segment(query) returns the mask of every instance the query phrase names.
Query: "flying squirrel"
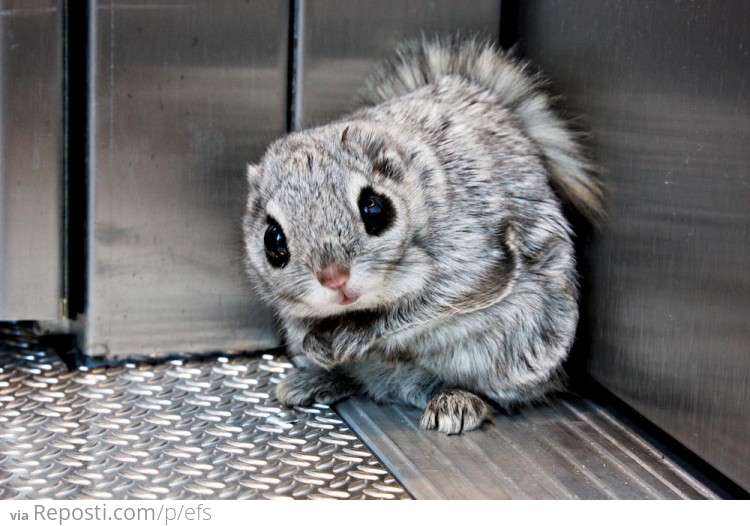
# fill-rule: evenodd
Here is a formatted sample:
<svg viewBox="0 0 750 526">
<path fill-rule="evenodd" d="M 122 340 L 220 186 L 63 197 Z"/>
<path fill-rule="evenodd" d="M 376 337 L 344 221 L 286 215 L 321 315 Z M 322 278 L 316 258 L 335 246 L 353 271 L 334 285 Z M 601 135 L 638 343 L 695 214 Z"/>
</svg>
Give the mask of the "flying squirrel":
<svg viewBox="0 0 750 526">
<path fill-rule="evenodd" d="M 380 402 L 405 403 L 423 410 L 420 427 L 453 434 L 476 429 L 491 415 L 493 405 L 504 409 L 536 401 L 561 388 L 561 366 L 571 347 L 578 319 L 578 288 L 571 228 L 563 213 L 563 203 L 595 224 L 604 216 L 603 191 L 599 173 L 565 119 L 555 113 L 541 76 L 528 73 L 528 66 L 482 39 L 426 38 L 404 44 L 369 79 L 359 109 L 331 123 L 290 134 L 273 142 L 258 163 L 248 166 L 249 193 L 243 224 L 246 269 L 258 292 L 276 311 L 295 367 L 277 386 L 276 396 L 284 405 L 329 404 L 358 393 Z"/>
</svg>

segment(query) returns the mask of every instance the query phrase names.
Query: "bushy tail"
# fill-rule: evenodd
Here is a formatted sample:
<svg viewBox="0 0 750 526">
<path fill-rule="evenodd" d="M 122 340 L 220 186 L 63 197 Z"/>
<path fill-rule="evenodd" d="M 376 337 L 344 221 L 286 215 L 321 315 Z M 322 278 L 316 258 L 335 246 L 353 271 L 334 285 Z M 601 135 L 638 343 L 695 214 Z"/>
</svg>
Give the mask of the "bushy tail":
<svg viewBox="0 0 750 526">
<path fill-rule="evenodd" d="M 538 145 L 546 159 L 553 187 L 564 200 L 595 226 L 604 219 L 604 193 L 599 171 L 586 155 L 575 132 L 571 130 L 565 120 L 553 111 L 550 96 L 544 91 L 545 83 L 540 76 L 530 74 L 526 65 L 512 58 L 488 41 L 476 38 L 462 39 L 458 37 L 423 39 L 405 43 L 398 48 L 395 56 L 383 64 L 368 81 L 366 90 L 360 95 L 364 104 L 375 104 L 412 91 L 445 76 L 461 76 L 494 92 L 508 109 L 514 113 L 528 137 Z"/>
</svg>

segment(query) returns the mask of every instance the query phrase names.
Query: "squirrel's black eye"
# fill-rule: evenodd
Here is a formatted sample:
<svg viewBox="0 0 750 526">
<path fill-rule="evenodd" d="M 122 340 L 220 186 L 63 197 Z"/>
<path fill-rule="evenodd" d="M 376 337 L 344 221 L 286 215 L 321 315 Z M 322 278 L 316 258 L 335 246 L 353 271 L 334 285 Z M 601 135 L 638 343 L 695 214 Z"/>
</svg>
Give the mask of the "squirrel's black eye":
<svg viewBox="0 0 750 526">
<path fill-rule="evenodd" d="M 368 234 L 376 236 L 383 232 L 393 221 L 393 208 L 391 202 L 387 197 L 376 194 L 371 188 L 365 188 L 362 192 L 359 199 L 359 204 L 360 214 Z"/>
<path fill-rule="evenodd" d="M 264 242 L 266 255 L 269 262 L 273 267 L 282 268 L 288 263 L 290 255 L 286 245 L 286 238 L 280 226 L 273 219 L 269 218 L 267 223 L 269 223 L 264 236 Z"/>
</svg>

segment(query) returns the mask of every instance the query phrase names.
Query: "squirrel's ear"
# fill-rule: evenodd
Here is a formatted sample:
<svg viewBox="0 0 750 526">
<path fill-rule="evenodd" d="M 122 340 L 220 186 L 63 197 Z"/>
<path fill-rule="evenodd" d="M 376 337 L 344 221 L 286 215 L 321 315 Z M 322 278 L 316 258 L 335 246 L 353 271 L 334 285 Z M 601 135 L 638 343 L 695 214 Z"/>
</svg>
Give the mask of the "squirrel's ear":
<svg viewBox="0 0 750 526">
<path fill-rule="evenodd" d="M 260 169 L 258 165 L 248 164 L 246 170 L 246 175 L 250 191 L 254 191 L 258 189 L 260 180 Z"/>
<path fill-rule="evenodd" d="M 408 164 L 408 158 L 398 145 L 392 142 L 389 143 L 385 137 L 379 135 L 369 134 L 362 138 L 364 148 L 364 152 L 371 161 L 373 171 L 395 181 L 400 182 L 403 177 L 403 170 Z"/>
</svg>

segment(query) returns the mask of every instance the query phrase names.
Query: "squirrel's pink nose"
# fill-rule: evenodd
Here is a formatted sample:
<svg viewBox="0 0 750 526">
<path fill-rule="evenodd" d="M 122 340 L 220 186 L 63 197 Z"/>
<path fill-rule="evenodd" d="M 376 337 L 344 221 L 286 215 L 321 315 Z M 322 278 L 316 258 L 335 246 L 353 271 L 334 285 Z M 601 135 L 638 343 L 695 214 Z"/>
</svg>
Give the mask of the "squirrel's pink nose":
<svg viewBox="0 0 750 526">
<path fill-rule="evenodd" d="M 326 287 L 333 290 L 338 290 L 344 288 L 347 284 L 350 276 L 350 272 L 348 268 L 342 268 L 335 264 L 330 264 L 321 271 L 318 277 L 319 282 Z"/>
</svg>

